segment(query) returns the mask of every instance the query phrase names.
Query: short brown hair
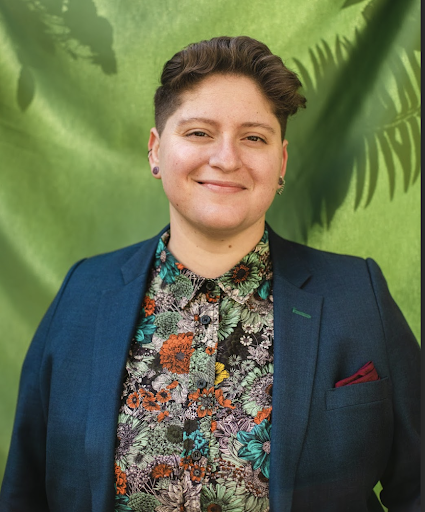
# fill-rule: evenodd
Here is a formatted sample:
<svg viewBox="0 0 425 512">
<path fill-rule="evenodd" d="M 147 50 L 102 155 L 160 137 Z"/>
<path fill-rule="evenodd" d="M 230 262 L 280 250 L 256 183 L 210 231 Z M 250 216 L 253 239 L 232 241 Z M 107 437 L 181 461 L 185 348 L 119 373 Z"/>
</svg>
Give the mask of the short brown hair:
<svg viewBox="0 0 425 512">
<path fill-rule="evenodd" d="M 295 73 L 289 70 L 278 56 L 273 54 L 265 44 L 247 36 L 229 37 L 223 36 L 190 44 L 165 63 L 161 77 L 161 84 L 156 91 L 154 99 L 155 113 L 155 121 L 158 132 L 162 133 L 167 120 L 180 106 L 182 93 L 194 87 L 211 74 L 232 74 L 246 76 L 254 80 L 269 101 L 280 124 L 283 139 L 285 134 L 287 118 L 297 112 L 298 108 L 305 108 L 306 98 L 297 92 L 302 85 Z"/>
</svg>

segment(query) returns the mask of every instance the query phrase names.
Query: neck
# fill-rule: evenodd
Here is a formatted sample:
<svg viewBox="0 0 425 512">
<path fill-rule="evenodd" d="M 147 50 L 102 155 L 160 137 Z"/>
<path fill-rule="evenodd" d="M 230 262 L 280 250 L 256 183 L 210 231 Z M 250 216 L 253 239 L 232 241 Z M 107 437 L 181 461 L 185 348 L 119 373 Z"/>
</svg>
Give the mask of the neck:
<svg viewBox="0 0 425 512">
<path fill-rule="evenodd" d="M 211 278 L 216 278 L 230 269 L 252 250 L 262 237 L 264 230 L 264 218 L 261 218 L 255 225 L 244 231 L 232 233 L 214 232 L 205 232 L 190 226 L 181 226 L 177 220 L 170 219 L 170 239 L 168 245 L 170 251 L 184 266 L 202 277 Z"/>
</svg>

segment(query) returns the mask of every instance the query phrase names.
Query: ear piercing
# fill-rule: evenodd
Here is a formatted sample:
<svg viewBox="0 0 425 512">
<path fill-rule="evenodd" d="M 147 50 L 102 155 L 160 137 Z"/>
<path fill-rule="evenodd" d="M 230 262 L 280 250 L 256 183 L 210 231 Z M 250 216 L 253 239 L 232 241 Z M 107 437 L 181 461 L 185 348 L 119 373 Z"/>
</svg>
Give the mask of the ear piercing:
<svg viewBox="0 0 425 512">
<path fill-rule="evenodd" d="M 157 166 L 156 166 L 152 168 L 152 173 L 154 176 L 158 175 L 159 171 L 159 167 Z M 148 158 L 148 160 L 151 154 L 152 150 L 152 149 L 149 149 L 147 153 Z"/>
<path fill-rule="evenodd" d="M 279 187 L 277 191 L 277 194 L 280 195 L 282 194 L 285 187 L 285 181 L 283 177 L 281 176 L 280 175 L 278 182 Z"/>
</svg>

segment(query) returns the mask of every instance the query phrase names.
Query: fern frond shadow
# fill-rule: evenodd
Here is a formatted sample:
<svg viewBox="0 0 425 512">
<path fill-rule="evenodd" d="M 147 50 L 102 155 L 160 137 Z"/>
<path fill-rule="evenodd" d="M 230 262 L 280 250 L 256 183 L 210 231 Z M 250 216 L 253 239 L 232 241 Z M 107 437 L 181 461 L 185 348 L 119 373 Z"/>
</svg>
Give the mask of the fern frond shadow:
<svg viewBox="0 0 425 512">
<path fill-rule="evenodd" d="M 362 32 L 357 32 L 353 42 L 344 36 L 337 36 L 332 49 L 325 40 L 309 50 L 310 63 L 294 59 L 308 102 L 308 109 L 298 114 L 288 124 L 288 138 L 290 142 L 290 161 L 286 181 L 285 201 L 272 205 L 271 213 L 274 222 L 284 235 L 295 240 L 306 241 L 310 229 L 315 225 L 330 225 L 337 211 L 345 201 L 353 179 L 356 180 L 354 208 L 367 207 L 375 196 L 380 171 L 388 174 L 389 196 L 393 199 L 399 182 L 405 192 L 417 179 L 420 172 L 420 97 L 418 56 L 412 47 L 397 47 L 394 43 L 401 21 L 409 10 L 388 1 L 381 4 L 381 9 L 375 9 L 375 18 L 369 20 Z M 416 19 L 411 30 L 419 30 Z M 371 52 L 371 43 L 379 39 L 379 44 L 375 43 Z"/>
</svg>

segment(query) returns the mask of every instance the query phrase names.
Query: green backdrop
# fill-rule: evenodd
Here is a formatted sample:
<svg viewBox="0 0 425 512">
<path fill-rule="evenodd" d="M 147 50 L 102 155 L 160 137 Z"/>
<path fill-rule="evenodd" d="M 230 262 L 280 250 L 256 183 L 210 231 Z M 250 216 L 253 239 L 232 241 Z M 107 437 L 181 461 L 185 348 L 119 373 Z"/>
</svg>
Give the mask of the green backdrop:
<svg viewBox="0 0 425 512">
<path fill-rule="evenodd" d="M 395 298 L 419 340 L 420 313 L 420 54 L 420 5 L 418 0 L 213 0 L 159 0 L 153 3 L 140 0 L 0 0 L 0 378 L 0 480 L 4 469 L 14 415 L 21 364 L 34 331 L 71 264 L 80 258 L 115 249 L 153 235 L 168 221 L 167 202 L 158 182 L 151 177 L 146 156 L 148 134 L 153 122 L 152 98 L 164 62 L 188 43 L 220 35 L 250 35 L 264 42 L 300 75 L 309 106 L 288 123 L 289 159 L 285 193 L 274 202 L 267 219 L 281 235 L 325 250 L 373 257 L 381 266 Z"/>
</svg>

